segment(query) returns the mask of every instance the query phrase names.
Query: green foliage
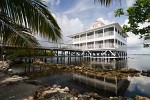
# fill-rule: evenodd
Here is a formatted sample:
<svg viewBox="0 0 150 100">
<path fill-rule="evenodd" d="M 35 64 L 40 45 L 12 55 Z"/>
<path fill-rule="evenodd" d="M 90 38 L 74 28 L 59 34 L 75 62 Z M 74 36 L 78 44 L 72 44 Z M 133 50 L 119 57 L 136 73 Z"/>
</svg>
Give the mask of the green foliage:
<svg viewBox="0 0 150 100">
<path fill-rule="evenodd" d="M 136 35 L 141 35 L 139 36 L 143 37 L 147 36 L 150 32 L 150 25 L 145 27 L 140 28 L 142 27 L 139 26 L 146 24 L 145 23 L 149 24 L 150 22 L 150 0 L 136 0 L 136 3 L 132 6 L 128 8 L 126 13 L 128 17 L 129 20 L 128 24 L 130 25 L 126 26 L 128 25 L 124 25 L 123 30 L 125 32 L 131 32 Z M 125 15 L 123 14 L 125 14 L 122 8 L 119 8 L 119 9 L 115 11 L 115 16 Z M 144 38 L 147 39 L 149 38 Z"/>
<path fill-rule="evenodd" d="M 22 46 L 31 46 L 29 47 L 37 46 L 38 44 L 38 43 L 34 37 L 31 35 L 38 34 L 42 37 L 48 38 L 49 40 L 56 41 L 61 38 L 61 32 L 60 28 L 57 23 L 53 16 L 51 14 L 46 5 L 43 4 L 41 0 L 0 0 L 0 37 L 4 37 L 5 40 L 3 42 L 6 44 L 10 44 Z M 3 36 L 2 34 L 3 32 Z"/>
<path fill-rule="evenodd" d="M 149 40 L 150 38 L 150 34 L 146 34 L 144 38 L 145 40 Z"/>
<path fill-rule="evenodd" d="M 121 8 L 117 9 L 114 13 L 115 17 L 119 17 L 118 16 L 120 17 L 121 15 L 125 15 L 124 14 L 123 8 Z"/>
<path fill-rule="evenodd" d="M 46 55 L 51 57 L 55 56 L 55 52 L 52 51 L 48 52 L 47 50 Z"/>
<path fill-rule="evenodd" d="M 51 51 L 46 51 L 46 55 L 44 50 L 34 50 L 30 48 L 29 49 L 27 48 L 28 49 L 24 49 L 12 50 L 6 51 L 6 53 L 5 54 L 8 59 L 11 59 L 9 58 L 14 59 L 18 57 L 27 57 L 40 56 L 47 56 L 51 57 L 55 56 L 55 52 Z"/>
<path fill-rule="evenodd" d="M 95 4 L 97 2 L 102 5 L 107 6 L 109 6 L 112 1 L 113 0 L 94 0 Z"/>
<path fill-rule="evenodd" d="M 146 40 L 150 39 L 150 0 L 136 0 L 135 4 L 132 6 L 128 8 L 126 12 L 124 12 L 122 8 L 120 8 L 114 12 L 116 17 L 117 16 L 118 16 L 126 14 L 128 17 L 128 25 L 124 25 L 122 31 L 122 32 L 126 33 L 124 32 L 131 32 L 136 35 L 140 35 L 141 39 L 143 36 L 145 40 Z M 148 47 L 150 45 L 145 44 L 144 47 Z"/>
<path fill-rule="evenodd" d="M 129 20 L 128 24 L 130 25 L 130 31 L 134 34 L 144 36 L 148 34 L 146 33 L 150 33 L 150 26 L 145 27 L 141 28 L 140 27 L 140 23 L 142 26 L 145 22 L 149 23 L 150 21 L 148 20 L 150 16 L 149 17 L 150 11 L 150 0 L 136 0 L 136 2 L 133 6 L 128 8 L 127 13 L 128 18 Z"/>
<path fill-rule="evenodd" d="M 122 3 L 121 2 L 121 0 L 94 0 L 95 3 L 99 2 L 98 3 L 107 7 L 111 6 L 110 5 L 113 1 L 118 2 Z"/>
<path fill-rule="evenodd" d="M 143 44 L 144 48 L 148 48 L 150 44 Z"/>
</svg>

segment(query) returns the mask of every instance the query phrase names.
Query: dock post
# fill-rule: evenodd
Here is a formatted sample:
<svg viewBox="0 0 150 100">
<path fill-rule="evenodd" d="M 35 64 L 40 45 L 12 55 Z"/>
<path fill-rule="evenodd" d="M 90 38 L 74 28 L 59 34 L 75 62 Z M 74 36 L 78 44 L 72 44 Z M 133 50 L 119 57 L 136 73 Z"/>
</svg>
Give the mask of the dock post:
<svg viewBox="0 0 150 100">
<path fill-rule="evenodd" d="M 76 60 L 76 55 L 77 57 L 76 53 L 77 54 L 75 50 L 75 62 Z"/>
<path fill-rule="evenodd" d="M 118 86 L 117 81 L 117 76 L 115 76 L 116 88 L 115 92 L 117 97 L 118 94 L 118 88 L 117 84 Z"/>
<path fill-rule="evenodd" d="M 56 50 L 57 60 L 57 64 L 59 59 L 58 56 L 58 50 Z"/>
</svg>

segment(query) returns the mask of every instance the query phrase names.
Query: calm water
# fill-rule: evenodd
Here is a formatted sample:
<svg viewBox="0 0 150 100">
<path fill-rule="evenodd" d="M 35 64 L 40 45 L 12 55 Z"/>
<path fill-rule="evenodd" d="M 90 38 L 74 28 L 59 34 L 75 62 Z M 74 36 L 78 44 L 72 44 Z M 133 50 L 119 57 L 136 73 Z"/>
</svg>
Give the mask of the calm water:
<svg viewBox="0 0 150 100">
<path fill-rule="evenodd" d="M 113 60 L 109 62 L 101 61 L 102 60 L 92 61 L 85 61 L 77 59 L 72 58 L 70 62 L 67 61 L 68 59 L 69 58 L 61 59 L 60 58 L 58 63 L 59 63 L 67 65 L 77 65 L 89 67 L 94 67 L 95 69 L 95 70 L 119 69 L 125 67 L 133 68 L 137 69 L 141 71 L 143 70 L 150 69 L 150 55 L 128 55 L 128 59 L 126 60 L 115 61 Z M 56 74 L 50 75 L 46 77 L 39 78 L 38 80 L 42 81 L 45 84 L 51 85 L 54 84 L 58 84 L 62 86 L 63 87 L 67 86 L 71 89 L 74 89 L 79 90 L 80 93 L 88 92 L 93 91 L 91 92 L 96 92 L 101 94 L 101 92 L 104 92 L 96 89 L 91 88 L 93 87 L 86 86 L 82 84 L 76 83 L 71 80 L 72 79 L 70 75 L 65 73 L 58 73 L 60 74 Z M 130 97 L 136 95 L 140 95 L 145 96 L 150 98 L 150 91 L 149 93 L 150 87 L 150 77 L 142 76 L 138 77 L 129 77 L 129 81 L 130 81 L 129 85 L 125 92 L 123 94 L 124 96 L 128 96 Z M 14 67 L 14 73 L 23 72 L 24 72 L 24 67 L 16 66 L 18 67 Z M 53 60 L 49 59 L 48 58 L 48 62 L 55 62 L 57 61 L 56 58 L 51 59 Z M 3 91 L 3 94 L 4 94 L 8 93 L 1 87 L 0 86 L 0 91 Z M 32 88 L 35 89 L 35 87 L 29 85 L 30 91 Z M 0 98 L 4 98 L 5 96 L 3 95 L 1 93 Z M 103 94 L 106 95 L 111 96 L 111 94 L 107 93 Z M 21 89 L 20 90 L 18 86 L 18 91 L 22 91 L 22 89 Z M 27 86 L 26 84 L 26 90 L 24 91 L 28 90 Z M 10 88 L 8 87 L 7 87 L 8 89 Z M 13 95 L 9 96 L 12 97 L 12 96 Z M 25 95 L 24 98 L 26 95 L 25 93 Z M 19 92 L 18 93 L 19 95 Z"/>
</svg>

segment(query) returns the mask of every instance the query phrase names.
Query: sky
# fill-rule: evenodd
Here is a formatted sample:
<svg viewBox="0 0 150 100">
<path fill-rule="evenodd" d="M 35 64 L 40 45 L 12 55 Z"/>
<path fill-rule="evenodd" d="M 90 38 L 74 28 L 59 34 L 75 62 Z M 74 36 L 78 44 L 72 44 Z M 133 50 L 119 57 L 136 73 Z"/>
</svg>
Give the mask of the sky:
<svg viewBox="0 0 150 100">
<path fill-rule="evenodd" d="M 122 2 L 121 3 L 117 2 L 114 2 L 108 7 L 103 6 L 97 3 L 94 3 L 94 0 L 43 0 L 44 2 L 48 7 L 50 11 L 56 20 L 58 24 L 61 28 L 62 32 L 62 38 L 61 42 L 65 42 L 69 41 L 69 38 L 67 36 L 75 33 L 84 31 L 89 29 L 90 25 L 96 20 L 99 19 L 106 24 L 112 23 L 115 22 L 119 23 L 122 26 L 128 23 L 128 19 L 127 16 L 115 17 L 114 16 L 114 11 L 119 8 L 121 7 L 125 9 L 126 9 L 131 6 L 135 3 L 135 0 L 122 0 Z M 143 48 L 143 43 L 148 42 L 150 41 L 144 41 L 143 39 L 139 39 L 139 36 L 135 35 L 130 32 L 128 33 L 127 33 L 129 37 L 127 39 L 127 48 L 128 54 L 150 54 L 150 48 Z"/>
</svg>

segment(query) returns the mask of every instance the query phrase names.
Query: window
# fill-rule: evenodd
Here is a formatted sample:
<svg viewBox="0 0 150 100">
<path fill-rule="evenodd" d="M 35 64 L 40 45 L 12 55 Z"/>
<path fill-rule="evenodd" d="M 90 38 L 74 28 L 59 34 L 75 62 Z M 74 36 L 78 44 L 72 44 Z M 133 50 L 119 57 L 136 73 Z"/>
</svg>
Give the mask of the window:
<svg viewBox="0 0 150 100">
<path fill-rule="evenodd" d="M 115 32 L 117 32 L 118 31 L 116 27 L 115 28 Z"/>
</svg>

